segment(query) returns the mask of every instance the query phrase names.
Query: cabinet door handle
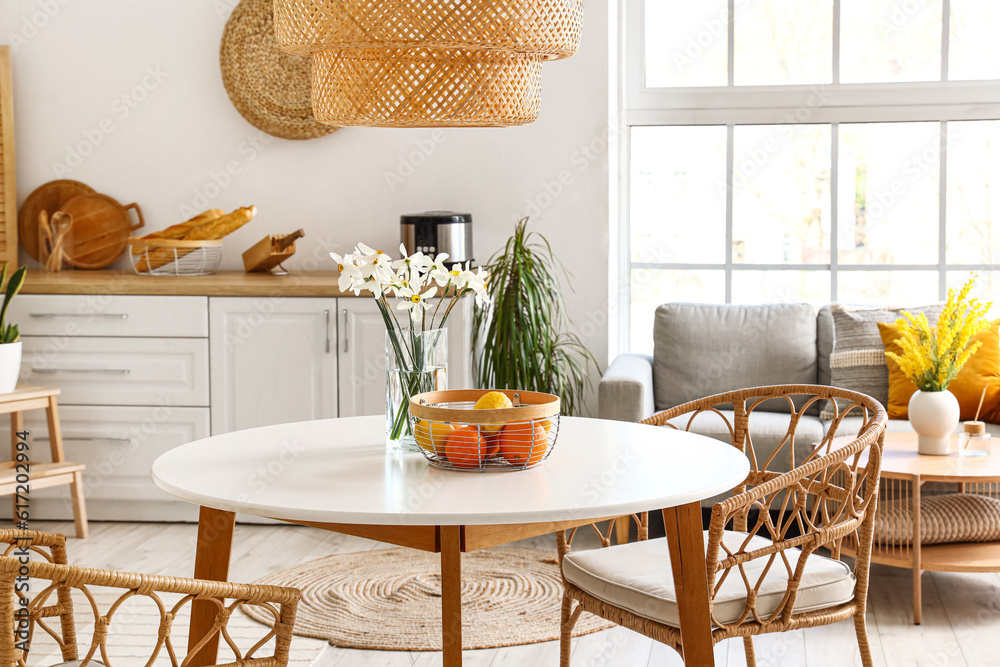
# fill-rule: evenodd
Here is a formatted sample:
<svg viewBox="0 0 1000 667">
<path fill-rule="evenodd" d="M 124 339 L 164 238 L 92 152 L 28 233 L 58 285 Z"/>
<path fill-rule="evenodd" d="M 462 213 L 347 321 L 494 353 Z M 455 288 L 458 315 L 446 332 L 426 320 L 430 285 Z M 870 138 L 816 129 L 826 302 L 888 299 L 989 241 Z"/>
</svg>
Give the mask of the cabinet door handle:
<svg viewBox="0 0 1000 667">
<path fill-rule="evenodd" d="M 60 317 L 73 318 L 98 318 L 121 319 L 127 319 L 129 314 L 90 313 L 92 314 L 64 313 L 30 313 L 29 316 L 33 318 L 56 318 Z"/>
<path fill-rule="evenodd" d="M 65 436 L 61 439 L 65 442 L 69 441 L 90 442 L 112 442 L 124 444 L 130 444 L 133 442 L 132 438 L 89 436 Z M 50 437 L 41 437 L 33 439 L 38 442 L 50 442 Z"/>
<path fill-rule="evenodd" d="M 330 354 L 331 350 L 331 335 L 330 330 L 331 318 L 331 314 L 329 309 L 324 310 L 325 320 L 325 352 Z"/>
<path fill-rule="evenodd" d="M 93 374 L 116 375 L 126 375 L 130 374 L 130 369 L 76 369 L 54 368 L 33 368 L 31 372 L 34 374 Z"/>
<path fill-rule="evenodd" d="M 343 309 L 342 312 L 344 328 L 343 335 L 343 350 L 346 354 L 348 351 L 348 334 L 347 336 L 348 328 L 348 309 Z"/>
</svg>

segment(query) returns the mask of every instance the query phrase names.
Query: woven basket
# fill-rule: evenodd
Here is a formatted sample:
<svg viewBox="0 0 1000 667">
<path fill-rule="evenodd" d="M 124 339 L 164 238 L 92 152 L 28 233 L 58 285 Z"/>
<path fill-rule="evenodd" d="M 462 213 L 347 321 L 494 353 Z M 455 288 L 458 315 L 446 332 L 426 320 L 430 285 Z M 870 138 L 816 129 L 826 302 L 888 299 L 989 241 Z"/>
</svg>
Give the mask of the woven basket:
<svg viewBox="0 0 1000 667">
<path fill-rule="evenodd" d="M 299 140 L 317 138 L 334 132 L 337 128 L 315 121 L 311 106 L 311 73 L 309 59 L 285 53 L 278 48 L 272 18 L 272 0 L 242 0 L 232 13 L 225 27 L 220 47 L 220 60 L 223 82 L 228 95 L 238 112 L 252 125 L 270 135 L 286 139 Z"/>
<path fill-rule="evenodd" d="M 313 110 L 319 122 L 343 126 L 433 127 L 523 125 L 534 121 L 539 114 L 541 87 L 541 56 L 455 49 L 347 49 L 317 52 L 313 56 Z"/>
<path fill-rule="evenodd" d="M 560 398 L 552 394 L 525 391 L 481 390 L 450 390 L 419 393 L 410 398 L 409 413 L 415 439 L 426 459 L 434 467 L 465 472 L 509 472 L 532 468 L 543 462 L 554 451 L 559 429 Z M 486 394 L 498 391 L 507 395 L 516 407 L 492 409 L 474 409 L 476 402 Z"/>
<path fill-rule="evenodd" d="M 578 49 L 582 26 L 583 0 L 468 0 L 461 2 L 443 0 L 275 0 L 274 17 L 278 43 L 284 51 L 307 56 L 317 51 L 351 48 L 447 48 L 484 49 L 543 55 L 547 60 L 572 56 Z"/>
</svg>

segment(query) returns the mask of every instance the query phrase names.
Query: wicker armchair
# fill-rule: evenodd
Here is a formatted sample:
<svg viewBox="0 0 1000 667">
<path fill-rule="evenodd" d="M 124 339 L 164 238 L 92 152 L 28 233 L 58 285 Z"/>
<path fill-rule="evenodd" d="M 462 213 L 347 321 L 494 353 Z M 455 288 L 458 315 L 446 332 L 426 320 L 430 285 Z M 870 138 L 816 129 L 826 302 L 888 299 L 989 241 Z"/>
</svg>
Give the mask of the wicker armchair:
<svg viewBox="0 0 1000 667">
<path fill-rule="evenodd" d="M 283 667 L 287 665 L 293 626 L 300 591 L 294 588 L 241 584 L 109 571 L 66 565 L 64 535 L 9 530 L 0 532 L 0 539 L 14 545 L 0 559 L 0 599 L 9 603 L 0 605 L 0 627 L 14 628 L 14 632 L 0 632 L 0 667 L 25 667 L 35 631 L 40 628 L 58 643 L 64 661 L 79 661 L 79 667 L 91 664 L 114 667 L 108 651 L 109 632 L 116 613 L 131 597 L 144 597 L 151 601 L 160 616 L 156 635 L 146 666 L 151 666 L 165 649 L 172 667 L 185 666 L 212 637 L 221 636 L 236 659 L 227 665 L 245 667 Z M 208 600 L 215 604 L 218 610 L 213 632 L 179 658 L 171 638 L 171 630 L 177 615 L 194 600 Z M 268 610 L 274 623 L 262 626 L 260 639 L 251 646 L 240 648 L 230 635 L 227 624 L 233 612 L 242 605 L 252 605 Z M 73 592 L 83 596 L 93 621 L 93 632 L 81 659 L 78 649 L 72 597 Z M 32 560 L 25 566 L 21 547 L 30 543 L 32 552 L 44 555 L 45 560 Z M 87 586 L 114 589 L 110 605 L 102 596 L 96 597 Z M 256 653 L 273 639 L 273 655 L 257 657 Z M 46 621 L 58 616 L 61 626 L 60 631 L 53 630 Z M 37 547 L 53 547 L 51 558 Z M 173 594 L 173 599 L 165 601 L 159 594 Z M 29 583 L 29 591 L 24 591 L 24 582 Z"/>
<path fill-rule="evenodd" d="M 742 636 L 749 666 L 755 666 L 753 635 L 819 626 L 853 618 L 863 664 L 872 665 L 865 620 L 872 539 L 887 415 L 882 406 L 869 396 L 830 387 L 797 385 L 747 389 L 704 398 L 658 413 L 642 423 L 687 430 L 697 421 L 717 419 L 726 425 L 733 445 L 748 455 L 752 471 L 731 497 L 713 505 L 706 541 L 706 564 L 710 598 L 713 642 Z M 569 667 L 571 630 L 582 611 L 590 612 L 683 651 L 668 547 L 661 538 L 570 554 L 573 533 L 560 532 L 558 537 L 564 584 L 561 666 Z M 795 462 L 795 429 L 803 418 L 814 413 L 828 399 L 836 399 L 836 414 L 823 438 L 804 461 Z M 787 418 L 785 437 L 773 452 L 759 458 L 747 428 L 752 419 L 774 421 Z M 756 414 L 766 400 L 773 411 L 776 398 L 785 403 L 785 416 Z M 857 553 L 853 568 L 840 560 L 845 539 Z M 781 457 L 787 460 L 789 473 L 767 471 Z M 849 437 L 837 437 L 839 430 L 848 431 L 844 418 L 852 418 Z M 821 547 L 829 550 L 830 557 L 817 553 Z"/>
</svg>

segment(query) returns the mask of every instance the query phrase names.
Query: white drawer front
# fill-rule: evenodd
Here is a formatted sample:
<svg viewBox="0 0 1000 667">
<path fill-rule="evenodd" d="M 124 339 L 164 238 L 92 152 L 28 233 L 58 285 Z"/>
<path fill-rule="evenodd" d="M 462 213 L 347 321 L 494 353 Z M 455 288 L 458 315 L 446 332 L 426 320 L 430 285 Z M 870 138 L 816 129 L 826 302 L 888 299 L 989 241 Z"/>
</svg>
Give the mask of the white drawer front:
<svg viewBox="0 0 1000 667">
<path fill-rule="evenodd" d="M 210 435 L 209 412 L 207 408 L 145 407 L 94 407 L 60 406 L 60 420 L 66 459 L 88 466 L 83 472 L 85 495 L 88 501 L 102 499 L 122 501 L 169 501 L 174 500 L 151 482 L 149 471 L 156 458 L 173 448 Z M 51 460 L 45 412 L 40 409 L 24 413 L 32 459 L 42 463 Z M 32 491 L 32 499 L 54 498 L 65 499 L 67 516 L 71 514 L 68 486 Z M 4 416 L 0 426 L 9 428 L 8 416 Z M 103 518 L 128 518 L 123 515 Z"/>
<path fill-rule="evenodd" d="M 176 407 L 185 406 L 205 407 L 209 406 L 208 339 L 180 338 L 80 338 L 24 337 L 22 364 L 20 379 L 22 383 L 61 388 L 60 404 L 101 405 L 143 405 Z"/>
<path fill-rule="evenodd" d="M 193 296 L 158 296 L 78 295 L 43 295 L 23 294 L 12 300 L 6 320 L 17 324 L 22 335 L 42 335 L 58 337 L 96 336 L 208 337 L 207 297 Z"/>
</svg>

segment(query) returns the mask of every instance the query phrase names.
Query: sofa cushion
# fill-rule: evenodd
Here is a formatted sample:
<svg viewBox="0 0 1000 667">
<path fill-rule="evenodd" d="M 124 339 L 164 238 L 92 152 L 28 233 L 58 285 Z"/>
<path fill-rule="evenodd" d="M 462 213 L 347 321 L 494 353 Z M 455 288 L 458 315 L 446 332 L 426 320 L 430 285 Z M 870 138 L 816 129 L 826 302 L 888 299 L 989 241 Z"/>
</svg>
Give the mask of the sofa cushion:
<svg viewBox="0 0 1000 667">
<path fill-rule="evenodd" d="M 656 308 L 654 325 L 654 367 L 653 374 L 656 409 L 661 410 L 700 398 L 740 388 L 784 384 L 815 384 L 817 376 L 817 319 L 810 304 L 777 304 L 746 306 L 669 303 Z M 779 411 L 788 410 L 784 401 L 774 401 L 764 408 Z"/>
<path fill-rule="evenodd" d="M 877 326 L 878 322 L 891 323 L 901 316 L 903 310 L 915 313 L 924 312 L 933 327 L 943 306 L 936 304 L 914 308 L 896 307 L 869 307 L 834 304 L 830 307 L 834 323 L 834 347 L 830 358 L 831 374 L 831 385 L 869 395 L 884 406 L 888 405 L 888 389 L 889 373 L 881 337 Z M 833 417 L 833 406 L 829 404 L 821 415 L 825 420 Z"/>
<path fill-rule="evenodd" d="M 766 460 L 782 441 L 787 433 L 791 416 L 786 413 L 764 412 L 756 410 L 749 416 L 749 432 L 759 465 L 763 467 Z M 724 442 L 732 444 L 732 436 L 726 422 L 732 426 L 735 414 L 730 410 L 719 410 L 719 414 L 708 412 L 699 413 L 688 426 L 690 416 L 686 415 L 674 419 L 670 422 L 680 428 Z M 824 438 L 826 431 L 825 425 L 818 417 L 802 416 L 797 426 L 794 445 L 796 465 L 800 464 Z M 787 472 L 791 467 L 787 450 L 776 457 L 768 469 L 777 472 Z M 844 429 L 842 434 L 849 434 Z"/>
<path fill-rule="evenodd" d="M 648 619 L 679 628 L 679 617 L 668 545 L 663 538 L 567 554 L 563 561 L 563 572 L 568 581 L 595 597 Z M 849 601 L 854 597 L 855 577 L 847 564 L 814 553 L 806 561 L 794 608 L 795 613 L 835 606 Z M 757 595 L 756 609 L 763 616 L 773 613 L 783 601 L 788 582 L 788 573 L 779 556 L 772 564 L 770 557 L 761 557 L 745 563 L 741 568 L 753 585 L 764 576 Z M 713 607 L 714 618 L 721 623 L 730 623 L 738 620 L 746 606 L 747 590 L 739 570 L 735 566 L 716 592 Z M 727 531 L 722 540 L 732 552 L 738 551 L 747 537 L 746 533 Z M 747 545 L 747 550 L 766 548 L 772 541 L 755 535 Z M 790 548 L 785 553 L 793 572 L 801 553 L 800 549 Z M 720 560 L 726 557 L 725 551 L 720 548 Z M 706 530 L 703 541 L 709 540 Z"/>
</svg>

